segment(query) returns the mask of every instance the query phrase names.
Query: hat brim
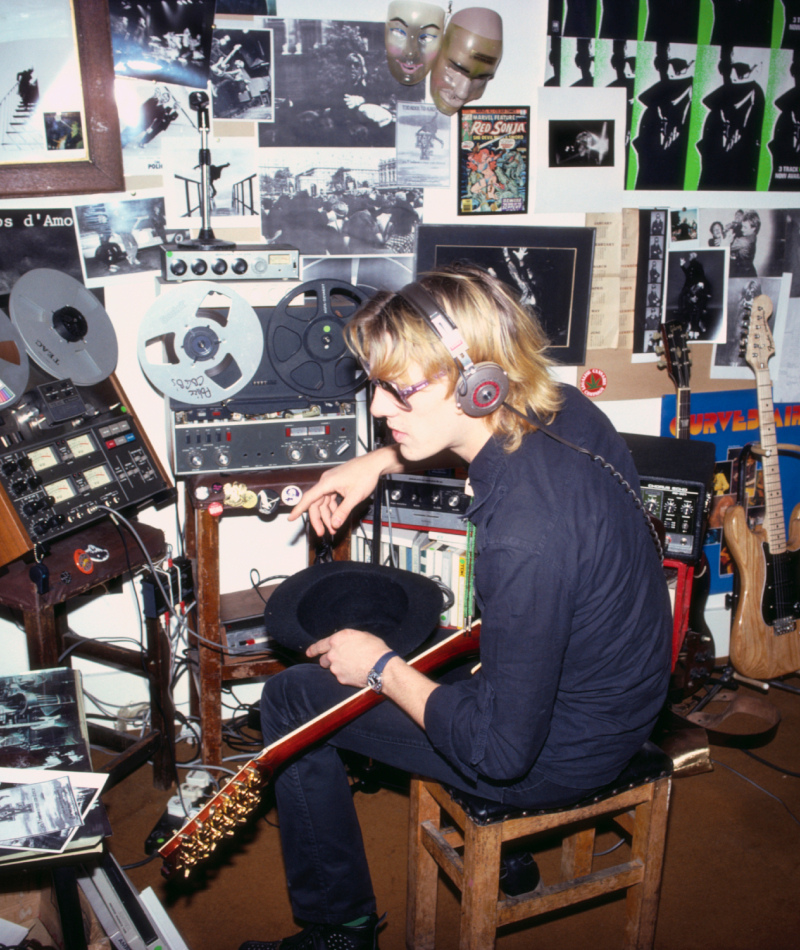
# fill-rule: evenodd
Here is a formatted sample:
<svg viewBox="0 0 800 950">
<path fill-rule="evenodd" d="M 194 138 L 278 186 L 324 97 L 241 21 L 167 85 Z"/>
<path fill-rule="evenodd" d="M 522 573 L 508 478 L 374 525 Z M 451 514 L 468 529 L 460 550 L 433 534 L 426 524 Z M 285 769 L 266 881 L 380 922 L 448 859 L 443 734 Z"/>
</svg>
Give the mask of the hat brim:
<svg viewBox="0 0 800 950">
<path fill-rule="evenodd" d="M 334 561 L 318 563 L 298 572 L 284 581 L 269 598 L 265 612 L 266 633 L 287 649 L 303 651 L 311 644 L 341 629 L 350 628 L 367 631 L 381 637 L 389 647 L 405 657 L 426 640 L 438 625 L 444 604 L 443 592 L 435 582 L 421 575 L 391 567 L 358 562 Z"/>
</svg>

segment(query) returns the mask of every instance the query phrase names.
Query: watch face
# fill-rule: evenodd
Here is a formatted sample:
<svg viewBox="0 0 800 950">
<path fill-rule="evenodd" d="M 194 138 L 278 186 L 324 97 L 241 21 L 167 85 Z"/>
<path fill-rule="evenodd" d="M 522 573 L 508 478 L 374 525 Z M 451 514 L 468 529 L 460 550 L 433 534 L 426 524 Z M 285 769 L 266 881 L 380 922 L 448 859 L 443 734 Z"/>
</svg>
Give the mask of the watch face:
<svg viewBox="0 0 800 950">
<path fill-rule="evenodd" d="M 373 669 L 367 674 L 367 685 L 376 692 L 380 693 L 382 689 L 382 679 L 380 673 L 378 673 Z"/>
</svg>

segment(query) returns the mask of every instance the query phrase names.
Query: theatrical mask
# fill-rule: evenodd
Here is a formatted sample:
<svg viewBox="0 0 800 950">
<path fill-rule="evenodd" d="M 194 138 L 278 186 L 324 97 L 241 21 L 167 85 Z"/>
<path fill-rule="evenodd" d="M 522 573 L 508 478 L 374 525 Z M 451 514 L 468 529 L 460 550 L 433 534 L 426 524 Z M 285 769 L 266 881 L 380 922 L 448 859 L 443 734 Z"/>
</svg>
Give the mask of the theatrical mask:
<svg viewBox="0 0 800 950">
<path fill-rule="evenodd" d="M 389 4 L 385 29 L 385 41 L 389 70 L 392 76 L 404 85 L 417 84 L 428 75 L 439 51 L 444 30 L 444 9 L 436 5 L 412 0 L 394 0 Z"/>
<path fill-rule="evenodd" d="M 466 103 L 482 98 L 487 82 L 494 76 L 502 55 L 502 19 L 495 11 L 476 7 L 457 12 L 449 20 L 442 43 L 442 47 L 431 72 L 430 92 L 437 109 L 445 115 L 453 115 Z"/>
</svg>

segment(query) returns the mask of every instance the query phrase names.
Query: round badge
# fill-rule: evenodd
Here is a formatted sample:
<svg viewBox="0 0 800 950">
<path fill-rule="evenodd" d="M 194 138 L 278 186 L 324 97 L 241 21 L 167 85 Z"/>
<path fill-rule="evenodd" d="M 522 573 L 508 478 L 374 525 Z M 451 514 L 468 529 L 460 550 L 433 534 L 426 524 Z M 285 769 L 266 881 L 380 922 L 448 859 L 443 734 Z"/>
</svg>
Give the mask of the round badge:
<svg viewBox="0 0 800 950">
<path fill-rule="evenodd" d="M 94 569 L 94 563 L 88 553 L 82 549 L 77 549 L 74 553 L 74 560 L 75 564 L 80 571 L 85 574 L 91 574 Z"/>
<path fill-rule="evenodd" d="M 194 491 L 194 495 L 197 501 L 204 501 L 208 499 L 210 495 L 210 489 L 206 486 L 197 486 Z"/>
<path fill-rule="evenodd" d="M 294 485 L 288 485 L 283 488 L 280 495 L 281 501 L 284 504 L 292 507 L 298 503 L 301 498 L 303 493 L 299 487 Z"/>
<path fill-rule="evenodd" d="M 218 501 L 214 501 L 209 504 L 208 509 L 209 514 L 215 517 L 220 517 L 223 513 L 224 507 L 222 503 Z"/>
<path fill-rule="evenodd" d="M 591 368 L 584 373 L 580 381 L 580 390 L 588 397 L 595 397 L 603 393 L 607 386 L 607 376 L 602 370 L 595 368 Z"/>
</svg>

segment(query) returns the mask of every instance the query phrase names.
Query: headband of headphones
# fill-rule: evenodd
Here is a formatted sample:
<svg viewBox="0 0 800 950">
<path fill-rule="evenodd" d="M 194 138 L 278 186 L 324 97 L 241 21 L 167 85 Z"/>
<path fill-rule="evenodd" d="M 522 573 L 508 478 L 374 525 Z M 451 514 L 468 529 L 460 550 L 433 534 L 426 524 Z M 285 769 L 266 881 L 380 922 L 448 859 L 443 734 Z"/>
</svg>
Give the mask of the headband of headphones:
<svg viewBox="0 0 800 950">
<path fill-rule="evenodd" d="M 442 310 L 427 290 L 417 282 L 411 282 L 396 293 L 418 312 L 445 346 L 459 369 L 461 381 L 456 390 L 456 403 L 468 416 L 477 417 L 488 415 L 502 404 L 508 392 L 509 384 L 506 372 L 497 363 L 491 362 L 474 363 L 469 355 L 468 348 L 456 324 L 449 315 Z"/>
</svg>

